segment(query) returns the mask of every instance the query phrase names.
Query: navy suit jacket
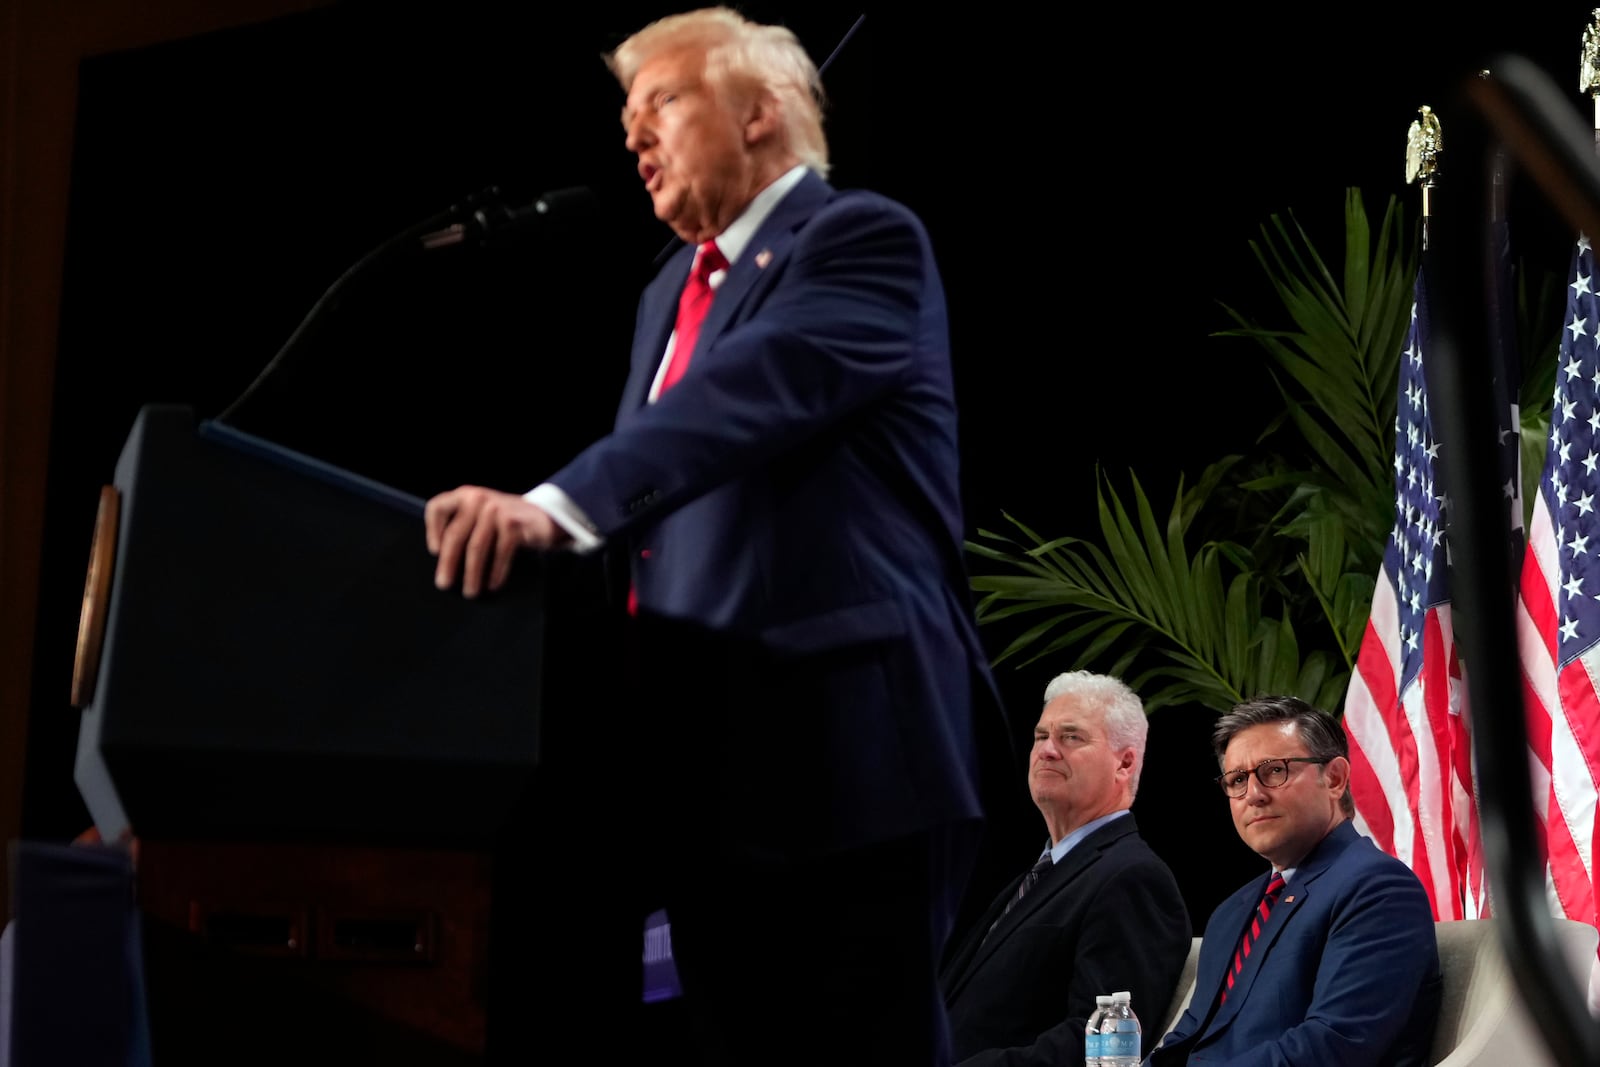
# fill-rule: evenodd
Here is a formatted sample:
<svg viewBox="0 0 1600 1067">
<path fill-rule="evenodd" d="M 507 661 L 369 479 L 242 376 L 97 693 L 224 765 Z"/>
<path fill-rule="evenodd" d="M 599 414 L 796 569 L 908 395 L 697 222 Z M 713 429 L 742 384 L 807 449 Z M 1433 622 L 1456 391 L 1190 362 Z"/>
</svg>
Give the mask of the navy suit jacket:
<svg viewBox="0 0 1600 1067">
<path fill-rule="evenodd" d="M 1055 1067 L 1084 1061 L 1084 1027 L 1098 995 L 1127 990 L 1145 1026 L 1161 1026 L 1191 943 L 1191 927 L 1179 888 L 1169 868 L 1143 841 L 1131 812 L 1094 831 L 1070 850 L 1009 913 L 1001 914 L 1015 893 L 1020 877 L 1001 893 L 950 958 L 941 975 L 955 1055 L 961 1067 Z"/>
<path fill-rule="evenodd" d="M 1440 1004 L 1441 980 L 1432 912 L 1423 886 L 1406 864 L 1382 852 L 1347 821 L 1334 828 L 1299 866 L 1264 927 L 1225 1004 L 1216 1006 L 1225 976 L 1246 925 L 1265 891 L 1267 876 L 1253 881 L 1216 908 L 1205 929 L 1193 999 L 1177 1025 L 1145 1062 L 1151 1067 L 1222 1065 L 1237 1067 L 1358 1067 L 1365 1065 L 1425 1066 Z"/>
<path fill-rule="evenodd" d="M 837 191 L 809 171 L 770 213 L 717 290 L 686 374 L 653 404 L 644 403 L 670 333 L 694 249 L 685 247 L 669 260 L 641 297 L 628 379 L 614 430 L 552 477 L 609 541 L 628 542 L 640 612 L 702 629 L 723 639 L 701 666 L 740 680 L 723 694 L 734 707 L 721 753 L 706 753 L 699 769 L 722 781 L 717 814 L 724 835 L 765 848 L 813 852 L 874 842 L 981 815 L 973 718 L 974 690 L 994 692 L 974 626 L 963 558 L 955 405 L 942 284 L 925 229 L 907 208 L 873 193 Z M 1006 734 L 993 698 L 994 731 Z"/>
</svg>

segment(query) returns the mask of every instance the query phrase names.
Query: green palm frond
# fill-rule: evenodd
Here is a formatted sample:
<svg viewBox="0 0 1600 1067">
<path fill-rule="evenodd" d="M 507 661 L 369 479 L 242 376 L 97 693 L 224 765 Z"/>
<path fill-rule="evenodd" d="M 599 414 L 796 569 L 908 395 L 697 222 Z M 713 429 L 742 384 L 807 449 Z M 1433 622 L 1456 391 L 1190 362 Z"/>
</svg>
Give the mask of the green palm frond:
<svg viewBox="0 0 1600 1067">
<path fill-rule="evenodd" d="M 1238 326 L 1217 335 L 1255 339 L 1293 386 L 1280 382 L 1280 390 L 1298 403 L 1295 418 L 1312 458 L 1323 468 L 1366 472 L 1356 485 L 1384 482 L 1393 451 L 1393 426 L 1400 354 L 1410 319 L 1417 265 L 1415 242 L 1408 236 L 1401 207 L 1391 196 L 1375 239 L 1359 192 L 1346 190 L 1344 208 L 1345 234 L 1343 282 L 1339 284 L 1297 220 L 1273 215 L 1251 247 L 1295 329 L 1266 329 L 1226 304 L 1222 306 Z"/>
<path fill-rule="evenodd" d="M 1237 564 L 1250 554 L 1236 543 L 1208 541 L 1190 555 L 1184 540 L 1208 482 L 1186 492 L 1181 483 L 1166 522 L 1159 521 L 1136 475 L 1132 477 L 1132 509 L 1104 479 L 1098 492 L 1101 545 L 1070 537 L 1046 541 L 1010 515 L 1014 536 L 979 530 L 980 541 L 967 545 L 972 554 L 1006 566 L 1011 573 L 978 575 L 971 584 L 983 595 L 978 606 L 979 622 L 987 624 L 1032 613 L 1031 624 L 1002 651 L 995 663 L 1021 657 L 1022 664 L 1069 651 L 1077 667 L 1099 667 L 1114 655 L 1120 672 L 1137 664 L 1142 672 L 1129 680 L 1151 711 L 1168 704 L 1196 703 L 1219 711 L 1260 692 L 1290 692 L 1323 701 L 1342 691 L 1343 680 L 1323 653 L 1302 658 L 1290 618 L 1263 618 L 1259 577 Z"/>
</svg>

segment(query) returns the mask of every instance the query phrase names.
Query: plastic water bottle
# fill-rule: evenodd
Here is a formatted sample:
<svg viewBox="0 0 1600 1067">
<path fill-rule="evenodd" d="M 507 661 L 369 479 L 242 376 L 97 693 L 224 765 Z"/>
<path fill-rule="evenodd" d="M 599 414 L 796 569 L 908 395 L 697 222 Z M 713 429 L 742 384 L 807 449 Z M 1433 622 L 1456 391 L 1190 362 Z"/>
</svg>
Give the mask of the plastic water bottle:
<svg viewBox="0 0 1600 1067">
<path fill-rule="evenodd" d="M 1103 1062 L 1102 1055 L 1103 1044 L 1100 1029 L 1102 1023 L 1113 1002 L 1113 998 L 1108 995 L 1096 995 L 1096 1008 L 1087 1021 L 1085 1035 L 1085 1067 L 1101 1067 Z"/>
<path fill-rule="evenodd" d="M 1131 1007 L 1131 994 L 1125 990 L 1113 994 L 1111 1007 L 1101 1021 L 1101 1058 L 1099 1067 L 1139 1067 L 1142 1055 L 1141 1029 L 1139 1021 Z"/>
</svg>

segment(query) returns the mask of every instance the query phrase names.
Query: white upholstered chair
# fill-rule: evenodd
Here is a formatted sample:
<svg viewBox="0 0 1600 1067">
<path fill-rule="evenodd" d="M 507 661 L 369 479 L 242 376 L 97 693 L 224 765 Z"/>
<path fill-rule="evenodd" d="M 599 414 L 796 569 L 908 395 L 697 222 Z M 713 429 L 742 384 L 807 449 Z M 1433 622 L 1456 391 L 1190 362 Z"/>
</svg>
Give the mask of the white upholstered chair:
<svg viewBox="0 0 1600 1067">
<path fill-rule="evenodd" d="M 1192 997 L 1196 983 L 1196 973 L 1202 938 L 1197 936 L 1192 939 L 1192 943 L 1183 967 L 1171 1002 L 1167 1008 L 1166 1015 L 1162 1017 L 1164 1024 L 1159 1031 L 1146 1034 L 1146 1043 L 1149 1048 L 1153 1048 L 1156 1042 L 1175 1027 Z"/>
<path fill-rule="evenodd" d="M 1444 982 L 1440 1015 L 1429 1061 L 1436 1067 L 1556 1067 L 1516 991 L 1500 943 L 1499 919 L 1439 921 L 1436 931 Z M 1566 966 L 1578 988 L 1586 990 L 1590 971 L 1596 960 L 1596 928 L 1573 920 L 1554 919 Z"/>
<path fill-rule="evenodd" d="M 1556 1067 L 1517 997 L 1499 941 L 1497 919 L 1437 922 L 1436 933 L 1443 977 L 1440 1015 L 1429 1062 L 1436 1067 Z M 1574 982 L 1585 988 L 1596 953 L 1596 928 L 1572 920 L 1554 919 L 1565 960 Z M 1149 1037 L 1150 1047 L 1177 1024 L 1193 995 L 1201 939 L 1195 936 L 1161 1029 Z"/>
</svg>

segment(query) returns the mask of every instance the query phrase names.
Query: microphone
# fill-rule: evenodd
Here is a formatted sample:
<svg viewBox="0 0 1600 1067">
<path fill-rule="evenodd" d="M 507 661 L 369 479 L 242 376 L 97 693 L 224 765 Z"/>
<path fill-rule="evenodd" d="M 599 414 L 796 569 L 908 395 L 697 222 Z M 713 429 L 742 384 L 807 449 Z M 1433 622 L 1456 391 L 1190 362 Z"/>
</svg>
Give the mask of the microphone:
<svg viewBox="0 0 1600 1067">
<path fill-rule="evenodd" d="M 343 272 L 312 307 L 288 339 L 240 395 L 211 421 L 228 426 L 236 413 L 325 320 L 326 313 L 336 306 L 346 285 L 373 266 L 404 254 L 415 254 L 420 244 L 422 251 L 466 243 L 482 246 L 512 243 L 537 233 L 574 226 L 590 220 L 597 212 L 597 200 L 587 187 L 571 187 L 547 192 L 532 203 L 518 208 L 507 207 L 497 187 L 490 187 L 439 213 L 411 226 L 383 242 Z"/>
<path fill-rule="evenodd" d="M 583 224 L 594 217 L 597 207 L 596 197 L 588 187 L 576 186 L 546 192 L 530 204 L 513 208 L 505 204 L 497 187 L 486 190 L 483 203 L 475 206 L 470 202 L 463 209 L 471 211 L 464 219 L 420 235 L 422 247 L 429 250 L 464 244 L 487 246 L 510 244 L 557 225 L 570 227 Z"/>
</svg>

